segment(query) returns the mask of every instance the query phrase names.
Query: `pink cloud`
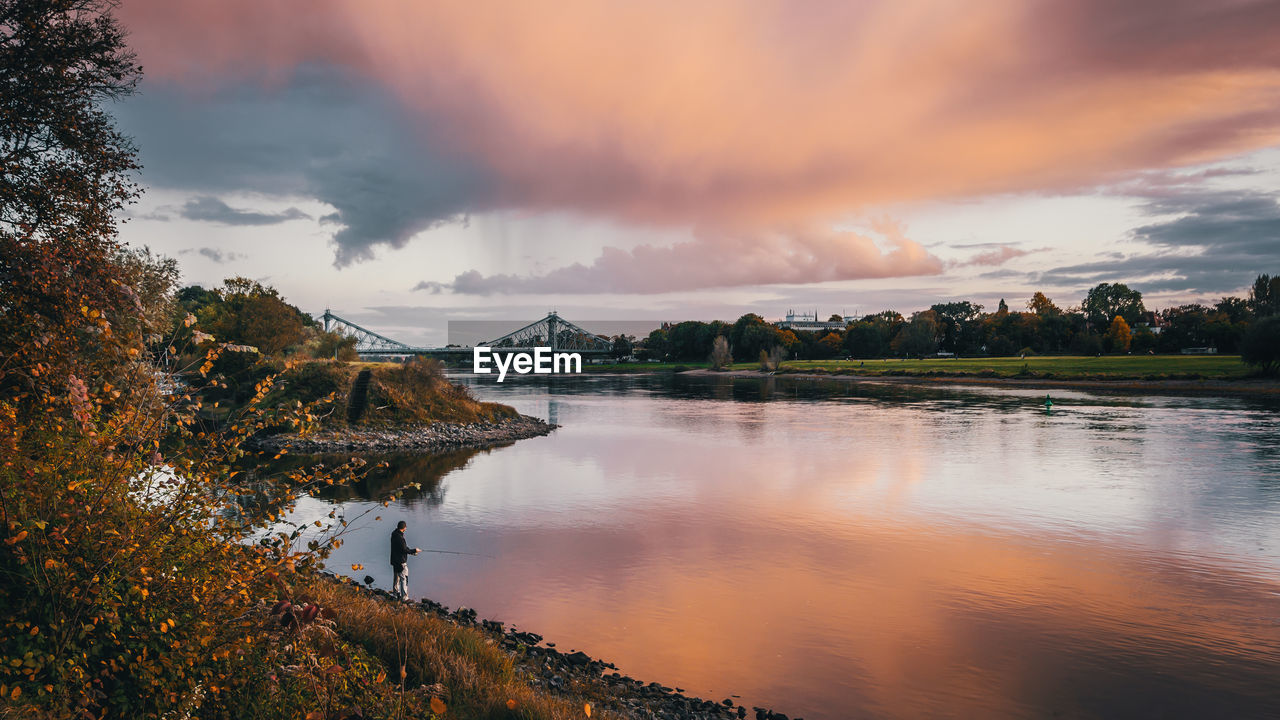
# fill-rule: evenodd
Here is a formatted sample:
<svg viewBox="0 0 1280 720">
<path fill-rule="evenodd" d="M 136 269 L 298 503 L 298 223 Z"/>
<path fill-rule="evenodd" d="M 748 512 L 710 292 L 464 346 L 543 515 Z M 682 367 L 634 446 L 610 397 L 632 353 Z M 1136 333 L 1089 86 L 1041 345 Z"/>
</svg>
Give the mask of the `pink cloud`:
<svg viewBox="0 0 1280 720">
<path fill-rule="evenodd" d="M 891 223 L 877 223 L 877 238 L 859 233 L 805 230 L 778 231 L 702 232 L 694 239 L 666 247 L 643 245 L 628 251 L 608 247 L 591 265 L 575 264 L 540 275 L 485 275 L 472 271 L 458 275 L 451 284 L 423 283 L 417 289 L 448 289 L 461 294 L 498 294 L 659 293 L 721 287 L 805 283 L 936 274 L 942 271 L 942 263 L 917 243 L 904 237 L 899 227 Z"/>
<path fill-rule="evenodd" d="M 954 262 L 955 267 L 974 266 L 999 266 L 1012 259 L 1024 256 L 1037 251 L 1030 251 L 1005 245 L 975 254 L 967 260 Z"/>
<path fill-rule="evenodd" d="M 624 267 L 649 268 L 650 255 L 723 257 L 728 254 L 793 259 L 771 274 L 746 261 L 686 272 L 712 284 L 763 277 L 805 278 L 796 270 L 845 265 L 846 254 L 806 265 L 808 251 L 851 252 L 794 236 L 779 253 L 777 227 L 830 225 L 833 219 L 887 204 L 1012 192 L 1064 190 L 1120 180 L 1140 171 L 1185 166 L 1276 144 L 1280 133 L 1280 4 L 1256 2 L 1050 0 L 810 2 L 604 3 L 580 0 L 541 4 L 224 0 L 205 2 L 129 0 L 122 11 L 149 75 L 191 84 L 278 79 L 302 62 L 340 63 L 393 90 L 426 133 L 485 167 L 498 180 L 497 206 L 535 211 L 566 210 L 642 224 L 754 228 L 748 235 L 718 235 L 676 248 L 605 252 L 592 266 L 563 268 L 566 277 L 632 277 Z M 871 275 L 898 265 L 859 251 Z"/>
</svg>

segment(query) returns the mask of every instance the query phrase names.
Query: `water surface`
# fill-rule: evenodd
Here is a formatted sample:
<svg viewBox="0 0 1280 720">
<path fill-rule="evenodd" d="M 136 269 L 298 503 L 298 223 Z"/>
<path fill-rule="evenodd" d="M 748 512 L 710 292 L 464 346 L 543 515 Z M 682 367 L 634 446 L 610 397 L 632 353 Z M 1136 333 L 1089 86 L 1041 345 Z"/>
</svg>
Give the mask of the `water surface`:
<svg viewBox="0 0 1280 720">
<path fill-rule="evenodd" d="M 490 451 L 392 457 L 392 471 L 343 498 L 304 500 L 300 513 L 326 513 L 339 501 L 351 517 L 367 510 L 329 566 L 390 586 L 386 539 L 395 520 L 407 519 L 411 545 L 488 554 L 491 558 L 428 554 L 411 560 L 411 588 L 418 594 L 544 634 L 563 650 L 577 649 L 617 663 L 623 672 L 710 698 L 771 707 L 804 718 L 1028 717 L 1280 717 L 1280 413 L 1274 405 L 1238 399 L 1113 396 L 1055 390 L 1052 414 L 1042 409 L 1044 391 L 922 387 L 882 383 L 656 375 L 469 381 L 479 395 L 563 425 L 554 434 Z M 410 481 L 423 484 L 386 508 L 368 499 Z"/>
</svg>

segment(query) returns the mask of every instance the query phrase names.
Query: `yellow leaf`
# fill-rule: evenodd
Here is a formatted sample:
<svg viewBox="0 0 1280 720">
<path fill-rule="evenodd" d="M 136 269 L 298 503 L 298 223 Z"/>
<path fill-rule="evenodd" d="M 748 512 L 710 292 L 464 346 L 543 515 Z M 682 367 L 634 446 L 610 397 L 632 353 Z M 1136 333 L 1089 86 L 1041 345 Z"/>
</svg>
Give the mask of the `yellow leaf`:
<svg viewBox="0 0 1280 720">
<path fill-rule="evenodd" d="M 384 682 L 386 678 L 386 674 L 385 670 L 380 671 L 375 680 L 376 683 L 380 683 Z"/>
<path fill-rule="evenodd" d="M 509 710 L 515 710 L 517 706 L 517 702 L 513 699 L 507 699 L 506 705 Z"/>
<path fill-rule="evenodd" d="M 11 700 L 17 700 L 21 694 L 21 688 L 16 686 L 12 690 L 10 697 Z"/>
<path fill-rule="evenodd" d="M 447 708 L 444 702 L 438 697 L 433 697 L 430 702 L 430 707 L 433 713 L 438 715 L 442 715 L 446 712 Z"/>
<path fill-rule="evenodd" d="M 589 702 L 584 705 L 584 712 L 587 717 L 591 717 L 592 712 L 591 711 L 591 706 Z"/>
</svg>

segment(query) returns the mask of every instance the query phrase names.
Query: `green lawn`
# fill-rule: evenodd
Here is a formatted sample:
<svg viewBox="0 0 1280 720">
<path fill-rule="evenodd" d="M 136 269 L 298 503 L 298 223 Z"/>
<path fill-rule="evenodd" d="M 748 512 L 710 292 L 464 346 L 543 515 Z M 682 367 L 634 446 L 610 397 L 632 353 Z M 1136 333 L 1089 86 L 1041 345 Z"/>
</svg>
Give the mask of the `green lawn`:
<svg viewBox="0 0 1280 720">
<path fill-rule="evenodd" d="M 659 362 L 625 362 L 621 363 L 583 364 L 583 372 L 620 372 L 625 373 L 681 370 L 705 368 L 710 365 L 706 362 L 669 362 L 665 363 Z"/>
<path fill-rule="evenodd" d="M 786 361 L 780 371 L 784 373 L 802 373 L 809 372 L 869 375 L 964 375 L 988 377 L 1033 377 L 1067 379 L 1238 379 L 1249 375 L 1250 369 L 1235 355 L 1200 356 L 1194 355 L 1135 356 L 1029 356 L 1024 359 L 1017 357 L 904 360 L 874 360 Z"/>
</svg>

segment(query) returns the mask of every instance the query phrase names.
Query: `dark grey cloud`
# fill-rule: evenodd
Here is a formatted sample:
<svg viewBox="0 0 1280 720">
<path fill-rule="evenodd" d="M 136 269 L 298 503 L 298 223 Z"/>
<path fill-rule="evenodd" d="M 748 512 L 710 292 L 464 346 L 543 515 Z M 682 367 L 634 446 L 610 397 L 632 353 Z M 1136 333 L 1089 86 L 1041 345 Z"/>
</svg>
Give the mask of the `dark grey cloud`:
<svg viewBox="0 0 1280 720">
<path fill-rule="evenodd" d="M 1188 189 L 1180 192 L 1154 193 L 1144 208 L 1152 216 L 1177 216 L 1136 228 L 1132 232 L 1133 238 L 1153 246 L 1154 250 L 1121 255 L 1105 260 L 1055 268 L 1042 274 L 1038 280 L 1049 285 L 1075 285 L 1102 282 L 1126 282 L 1146 291 L 1186 291 L 1212 293 L 1235 291 L 1251 282 L 1259 272 L 1280 272 L 1280 205 L 1277 194 L 1248 191 L 1229 191 Z"/>
<path fill-rule="evenodd" d="M 246 258 L 245 254 L 208 247 L 202 247 L 198 248 L 192 248 L 179 251 L 179 254 L 198 254 L 217 263 L 221 264 Z"/>
<path fill-rule="evenodd" d="M 270 213 L 232 208 L 217 197 L 202 194 L 186 202 L 177 212 L 181 217 L 191 220 L 238 226 L 251 226 L 272 225 L 296 219 L 310 219 L 311 216 L 295 207 L 291 207 L 281 213 Z"/>
<path fill-rule="evenodd" d="M 410 122 L 406 112 L 386 90 L 329 66 L 301 66 L 283 85 L 250 82 L 216 89 L 198 97 L 163 83 L 145 83 L 139 95 L 119 104 L 115 111 L 123 130 L 137 138 L 148 185 L 190 191 L 211 196 L 233 192 L 250 192 L 278 198 L 311 197 L 331 205 L 336 211 L 323 219 L 332 226 L 336 266 L 371 258 L 377 245 L 401 247 L 416 233 L 438 224 L 462 220 L 469 213 L 492 206 L 492 184 L 484 172 L 423 133 L 420 118 Z M 215 221 L 268 219 L 227 213 L 219 208 L 195 207 Z"/>
</svg>

